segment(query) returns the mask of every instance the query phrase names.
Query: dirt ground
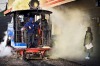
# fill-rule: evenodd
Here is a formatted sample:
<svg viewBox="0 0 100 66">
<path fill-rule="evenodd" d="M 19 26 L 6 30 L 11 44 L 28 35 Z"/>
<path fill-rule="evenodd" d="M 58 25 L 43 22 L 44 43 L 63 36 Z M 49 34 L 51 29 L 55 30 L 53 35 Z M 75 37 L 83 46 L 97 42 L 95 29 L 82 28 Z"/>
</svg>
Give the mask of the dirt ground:
<svg viewBox="0 0 100 66">
<path fill-rule="evenodd" d="M 46 60 L 30 60 L 26 61 L 19 59 L 17 59 L 9 57 L 4 57 L 0 58 L 0 66 L 83 66 L 83 65 L 73 62 L 61 59 L 57 60 L 50 60 L 52 59 Z"/>
</svg>

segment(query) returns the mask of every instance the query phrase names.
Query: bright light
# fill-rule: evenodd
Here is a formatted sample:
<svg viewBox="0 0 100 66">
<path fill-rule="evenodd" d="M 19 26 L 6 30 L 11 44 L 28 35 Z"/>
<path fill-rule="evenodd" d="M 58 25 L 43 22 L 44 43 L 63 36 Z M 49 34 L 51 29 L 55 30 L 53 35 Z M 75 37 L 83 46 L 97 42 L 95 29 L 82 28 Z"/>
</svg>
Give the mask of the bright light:
<svg viewBox="0 0 100 66">
<path fill-rule="evenodd" d="M 32 0 L 29 2 L 29 5 L 30 9 L 35 9 L 39 7 L 39 1 L 37 0 L 34 1 Z"/>
</svg>

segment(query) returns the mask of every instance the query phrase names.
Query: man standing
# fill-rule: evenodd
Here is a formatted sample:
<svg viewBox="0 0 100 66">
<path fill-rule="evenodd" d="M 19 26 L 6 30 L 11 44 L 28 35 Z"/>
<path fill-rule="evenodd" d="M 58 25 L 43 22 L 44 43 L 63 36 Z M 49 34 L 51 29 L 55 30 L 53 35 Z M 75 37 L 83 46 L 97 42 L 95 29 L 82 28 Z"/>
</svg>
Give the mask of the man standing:
<svg viewBox="0 0 100 66">
<path fill-rule="evenodd" d="M 92 52 L 93 48 L 92 42 L 93 38 L 92 31 L 91 33 L 91 28 L 89 27 L 87 27 L 87 30 L 85 35 L 84 44 L 86 52 L 87 52 L 87 56 L 84 58 L 89 59 L 90 59 L 90 53 Z"/>
<path fill-rule="evenodd" d="M 40 20 L 41 24 L 40 23 L 42 31 L 43 41 L 43 45 L 47 45 L 48 37 L 47 39 L 48 35 L 49 29 L 48 31 L 49 27 L 47 21 L 45 18 L 45 15 L 43 14 L 41 14 L 41 22 Z"/>
<path fill-rule="evenodd" d="M 28 43 L 27 47 L 29 48 L 33 45 L 34 41 L 34 28 L 35 28 L 34 24 L 34 20 L 31 16 L 28 22 L 26 22 L 26 23 L 22 29 L 21 28 L 22 31 L 26 29 L 27 31 L 27 36 L 28 40 L 27 45 Z"/>
</svg>

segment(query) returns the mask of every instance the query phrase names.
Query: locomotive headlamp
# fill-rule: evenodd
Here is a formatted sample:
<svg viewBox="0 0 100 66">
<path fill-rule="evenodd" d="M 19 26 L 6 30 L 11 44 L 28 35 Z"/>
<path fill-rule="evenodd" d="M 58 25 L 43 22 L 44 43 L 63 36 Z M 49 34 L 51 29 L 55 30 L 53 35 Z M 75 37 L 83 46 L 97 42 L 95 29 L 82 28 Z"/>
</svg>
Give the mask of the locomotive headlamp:
<svg viewBox="0 0 100 66">
<path fill-rule="evenodd" d="M 39 1 L 37 0 L 31 0 L 29 3 L 30 10 L 31 9 L 37 9 L 39 6 Z"/>
</svg>

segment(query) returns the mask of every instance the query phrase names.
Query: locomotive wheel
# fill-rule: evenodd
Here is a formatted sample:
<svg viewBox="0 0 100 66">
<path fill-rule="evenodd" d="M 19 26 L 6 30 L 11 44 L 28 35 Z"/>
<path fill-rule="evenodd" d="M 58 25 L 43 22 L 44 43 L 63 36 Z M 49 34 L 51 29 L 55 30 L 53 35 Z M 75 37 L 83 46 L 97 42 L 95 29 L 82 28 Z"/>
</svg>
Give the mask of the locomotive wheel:
<svg viewBox="0 0 100 66">
<path fill-rule="evenodd" d="M 17 52 L 17 58 L 20 58 L 21 56 L 19 52 Z"/>
<path fill-rule="evenodd" d="M 50 54 L 49 51 L 45 51 L 43 59 L 44 58 L 45 59 L 49 59 Z"/>
<path fill-rule="evenodd" d="M 26 51 L 24 49 L 22 59 L 26 61 L 27 61 L 26 55 Z"/>
</svg>

